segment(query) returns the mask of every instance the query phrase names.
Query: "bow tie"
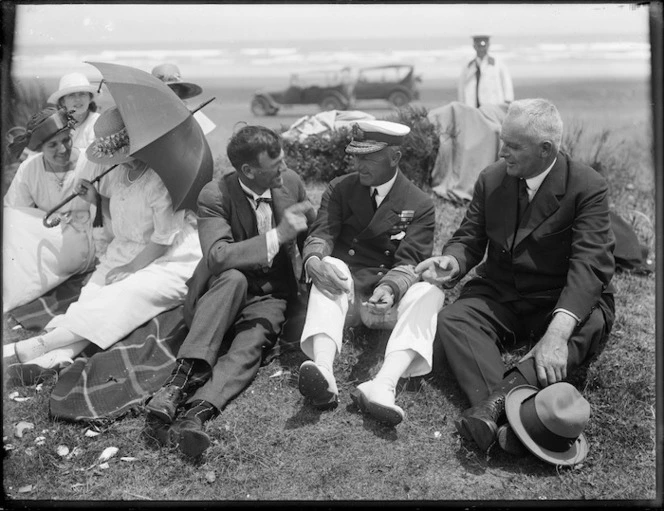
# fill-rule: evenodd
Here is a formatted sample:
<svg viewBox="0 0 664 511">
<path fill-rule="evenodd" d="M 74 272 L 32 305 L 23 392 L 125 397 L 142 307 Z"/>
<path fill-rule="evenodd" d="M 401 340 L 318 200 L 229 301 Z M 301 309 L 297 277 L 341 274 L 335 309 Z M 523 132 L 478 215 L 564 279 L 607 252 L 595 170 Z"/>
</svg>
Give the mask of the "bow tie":
<svg viewBox="0 0 664 511">
<path fill-rule="evenodd" d="M 258 208 L 262 202 L 268 204 L 266 205 L 271 206 L 272 202 L 272 199 L 267 197 L 256 197 L 258 198 L 254 198 L 254 200 L 256 203 L 256 209 L 258 209 Z"/>
</svg>

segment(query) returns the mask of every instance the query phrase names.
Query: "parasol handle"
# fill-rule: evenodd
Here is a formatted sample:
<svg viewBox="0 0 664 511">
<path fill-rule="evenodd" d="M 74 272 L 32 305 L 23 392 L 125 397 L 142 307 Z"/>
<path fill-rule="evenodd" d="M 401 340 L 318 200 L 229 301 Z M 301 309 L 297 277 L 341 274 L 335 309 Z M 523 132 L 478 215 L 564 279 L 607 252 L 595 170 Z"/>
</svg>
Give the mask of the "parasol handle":
<svg viewBox="0 0 664 511">
<path fill-rule="evenodd" d="M 190 111 L 191 114 L 193 114 L 209 104 L 211 102 L 217 98 L 215 97 L 213 97 L 199 105 L 198 107 Z"/>
<path fill-rule="evenodd" d="M 53 213 L 72 200 L 79 195 L 75 192 L 67 197 L 61 202 L 47 212 L 43 219 L 43 225 L 48 228 L 54 227 L 60 224 L 60 218 L 56 218 L 50 221 L 49 218 Z M 94 184 L 99 181 L 102 177 L 115 168 L 120 164 L 115 164 L 103 172 L 98 176 L 91 181 L 91 184 Z"/>
</svg>

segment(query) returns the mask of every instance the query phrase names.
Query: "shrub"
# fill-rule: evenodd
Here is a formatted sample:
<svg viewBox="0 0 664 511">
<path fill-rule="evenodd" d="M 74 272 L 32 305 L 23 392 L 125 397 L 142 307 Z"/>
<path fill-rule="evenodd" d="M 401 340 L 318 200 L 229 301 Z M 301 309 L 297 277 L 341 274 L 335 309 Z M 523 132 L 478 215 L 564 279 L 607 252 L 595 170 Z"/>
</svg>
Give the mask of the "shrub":
<svg viewBox="0 0 664 511">
<path fill-rule="evenodd" d="M 351 158 L 344 151 L 351 138 L 350 129 L 342 128 L 336 131 L 310 136 L 302 142 L 284 140 L 284 149 L 287 165 L 296 172 L 307 182 L 329 182 L 332 178 L 349 173 Z M 427 109 L 408 106 L 400 109 L 385 119 L 407 125 L 412 129 L 401 146 L 402 154 L 400 166 L 405 175 L 421 188 L 428 188 L 440 141 L 435 126 L 427 119 Z"/>
</svg>

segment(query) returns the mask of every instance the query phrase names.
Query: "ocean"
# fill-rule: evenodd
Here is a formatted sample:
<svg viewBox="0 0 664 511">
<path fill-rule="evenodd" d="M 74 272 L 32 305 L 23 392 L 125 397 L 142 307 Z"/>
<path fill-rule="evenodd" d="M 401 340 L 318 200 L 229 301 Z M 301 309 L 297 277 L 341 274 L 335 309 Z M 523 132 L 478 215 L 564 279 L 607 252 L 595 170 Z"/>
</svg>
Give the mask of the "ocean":
<svg viewBox="0 0 664 511">
<path fill-rule="evenodd" d="M 119 63 L 150 71 L 156 64 L 171 61 L 179 66 L 183 79 L 226 78 L 235 82 L 258 77 L 282 81 L 291 74 L 323 69 L 339 69 L 348 65 L 353 70 L 366 66 L 401 63 L 412 64 L 423 80 L 456 79 L 463 65 L 474 56 L 470 38 L 441 36 L 436 38 L 346 39 L 342 40 L 324 39 L 297 40 L 213 41 L 176 40 L 138 44 L 119 42 L 113 46 L 81 45 L 27 45 L 14 47 L 12 74 L 17 77 L 54 78 L 73 71 L 83 71 L 92 81 L 99 78 L 96 70 L 84 61 Z M 609 34 L 561 36 L 516 36 L 493 38 L 490 53 L 504 61 L 515 80 L 609 78 L 644 78 L 650 75 L 650 46 L 647 33 L 626 36 Z"/>
</svg>

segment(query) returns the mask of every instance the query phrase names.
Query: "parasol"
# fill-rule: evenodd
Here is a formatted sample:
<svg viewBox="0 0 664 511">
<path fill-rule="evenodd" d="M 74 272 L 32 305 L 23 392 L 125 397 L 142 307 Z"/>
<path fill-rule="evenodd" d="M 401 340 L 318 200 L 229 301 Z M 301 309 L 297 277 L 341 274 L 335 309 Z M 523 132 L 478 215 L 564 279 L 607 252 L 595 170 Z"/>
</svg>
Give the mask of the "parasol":
<svg viewBox="0 0 664 511">
<path fill-rule="evenodd" d="M 159 175 L 170 194 L 174 209 L 195 208 L 198 195 L 203 186 L 212 179 L 213 161 L 208 143 L 199 124 L 192 114 L 214 99 L 205 102 L 192 112 L 165 83 L 148 73 L 132 67 L 117 64 L 88 62 L 99 70 L 125 124 L 130 140 L 130 155 L 146 163 Z M 48 223 L 48 217 L 68 201 L 67 199 L 46 214 L 43 225 L 54 226 L 58 223 Z M 112 167 L 96 179 L 100 179 Z"/>
</svg>

